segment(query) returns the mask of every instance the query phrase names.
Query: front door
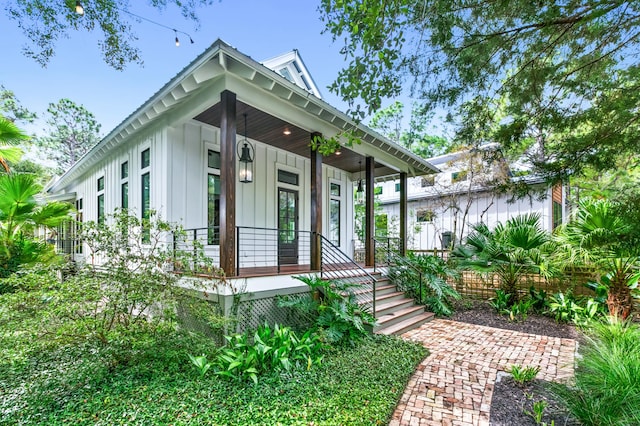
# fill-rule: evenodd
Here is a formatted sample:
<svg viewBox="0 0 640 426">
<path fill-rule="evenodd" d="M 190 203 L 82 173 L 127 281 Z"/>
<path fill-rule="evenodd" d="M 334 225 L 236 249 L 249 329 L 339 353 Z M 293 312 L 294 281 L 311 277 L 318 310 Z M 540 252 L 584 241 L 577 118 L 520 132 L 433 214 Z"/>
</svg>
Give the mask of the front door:
<svg viewBox="0 0 640 426">
<path fill-rule="evenodd" d="M 279 188 L 278 193 L 278 265 L 297 264 L 298 262 L 298 192 L 294 190 Z"/>
</svg>

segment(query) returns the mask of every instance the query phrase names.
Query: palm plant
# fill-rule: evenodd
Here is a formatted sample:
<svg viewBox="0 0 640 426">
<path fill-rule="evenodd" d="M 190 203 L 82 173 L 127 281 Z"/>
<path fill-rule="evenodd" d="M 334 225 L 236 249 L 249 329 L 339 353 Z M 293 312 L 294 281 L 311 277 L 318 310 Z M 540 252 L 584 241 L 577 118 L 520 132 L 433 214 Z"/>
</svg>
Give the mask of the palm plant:
<svg viewBox="0 0 640 426">
<path fill-rule="evenodd" d="M 0 164 L 7 173 L 10 171 L 8 162 L 18 162 L 23 152 L 16 145 L 21 142 L 27 140 L 28 136 L 21 131 L 14 123 L 0 115 Z"/>
<path fill-rule="evenodd" d="M 607 290 L 607 304 L 610 315 L 626 318 L 630 315 L 633 309 L 633 292 L 637 290 L 640 274 L 638 269 L 639 263 L 638 248 L 631 244 L 627 244 L 627 238 L 632 231 L 632 227 L 615 214 L 615 205 L 607 200 L 596 200 L 586 199 L 581 202 L 572 220 L 560 230 L 557 237 L 561 248 L 558 252 L 557 258 L 558 264 L 565 268 L 579 265 L 594 268 L 601 276 L 597 284 Z"/>
<path fill-rule="evenodd" d="M 42 188 L 35 180 L 35 176 L 24 174 L 2 174 L 0 179 L 0 256 L 3 264 L 19 265 L 37 259 L 39 253 L 44 254 L 47 250 L 46 244 L 39 244 L 28 238 L 33 235 L 33 231 L 37 226 L 55 227 L 68 219 L 71 208 L 69 204 L 58 202 L 44 202 L 37 197 Z"/>
<path fill-rule="evenodd" d="M 550 234 L 540 228 L 540 215 L 536 213 L 530 213 L 509 219 L 504 224 L 500 223 L 491 231 L 485 223 L 474 225 L 464 244 L 457 247 L 451 254 L 452 258 L 456 259 L 460 268 L 483 273 L 496 274 L 500 280 L 502 291 L 512 296 L 508 299 L 510 306 L 518 301 L 518 283 L 523 274 L 536 273 L 546 277 L 553 275 L 556 271 L 550 265 L 548 260 L 555 247 Z"/>
</svg>

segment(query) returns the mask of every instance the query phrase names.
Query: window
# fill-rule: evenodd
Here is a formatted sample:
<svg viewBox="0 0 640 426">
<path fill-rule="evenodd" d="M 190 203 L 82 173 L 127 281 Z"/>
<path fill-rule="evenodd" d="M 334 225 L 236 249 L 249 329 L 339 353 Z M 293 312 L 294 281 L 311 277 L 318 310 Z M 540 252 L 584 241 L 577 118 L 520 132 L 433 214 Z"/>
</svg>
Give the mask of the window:
<svg viewBox="0 0 640 426">
<path fill-rule="evenodd" d="M 426 209 L 419 209 L 416 214 L 416 218 L 417 222 L 433 222 L 434 218 L 435 218 L 435 214 L 432 210 Z"/>
<path fill-rule="evenodd" d="M 141 217 L 143 221 L 142 238 L 143 243 L 150 243 L 150 229 L 148 225 L 143 222 L 150 220 L 150 169 L 149 171 L 150 163 L 150 149 L 148 148 L 141 152 Z"/>
<path fill-rule="evenodd" d="M 121 208 L 124 209 L 128 209 L 129 205 L 129 198 L 128 187 L 129 183 L 124 181 L 121 185 Z"/>
<path fill-rule="evenodd" d="M 78 198 L 75 203 L 76 213 L 76 219 L 74 232 L 73 232 L 75 248 L 74 251 L 78 254 L 83 254 L 83 246 L 82 241 L 79 240 L 78 237 L 80 234 L 82 228 L 83 216 L 83 198 Z"/>
<path fill-rule="evenodd" d="M 220 153 L 212 150 L 208 150 L 207 161 L 208 170 L 207 177 L 207 243 L 210 245 L 219 245 L 220 209 L 220 191 Z"/>
<path fill-rule="evenodd" d="M 434 186 L 435 184 L 435 175 L 429 175 L 431 176 L 422 177 L 421 182 L 421 187 L 427 187 Z"/>
<path fill-rule="evenodd" d="M 129 189 L 128 177 L 129 173 L 128 166 L 128 161 L 126 161 L 121 164 L 121 209 L 128 209 L 129 205 L 129 194 L 128 187 Z"/>
<path fill-rule="evenodd" d="M 218 169 L 219 171 L 220 167 L 221 161 L 220 153 L 212 150 L 208 150 L 207 163 L 208 161 L 208 168 Z"/>
<path fill-rule="evenodd" d="M 150 150 L 148 147 L 146 150 L 142 151 L 141 156 L 141 170 L 150 166 Z"/>
<path fill-rule="evenodd" d="M 105 208 L 104 187 L 105 187 L 104 176 L 97 179 L 97 188 L 98 192 L 97 197 L 97 222 L 100 224 L 104 223 L 105 217 Z"/>
<path fill-rule="evenodd" d="M 377 186 L 375 187 L 374 188 L 374 195 L 381 195 L 383 192 L 383 187 L 381 186 Z"/>
<path fill-rule="evenodd" d="M 279 69 L 278 71 L 284 78 L 292 82 L 293 82 L 293 79 L 289 71 L 286 67 Z"/>
<path fill-rule="evenodd" d="M 329 241 L 339 247 L 341 238 L 340 231 L 341 201 L 340 197 L 341 191 L 341 186 L 336 183 L 330 183 L 329 217 Z"/>
<path fill-rule="evenodd" d="M 552 205 L 552 229 L 555 229 L 562 224 L 563 220 L 562 206 L 560 202 L 554 201 L 553 200 Z"/>
<path fill-rule="evenodd" d="M 282 170 L 278 170 L 278 182 L 285 183 L 292 185 L 298 186 L 299 176 L 298 174 Z"/>
<path fill-rule="evenodd" d="M 400 183 L 395 183 L 395 192 L 400 192 Z"/>
<path fill-rule="evenodd" d="M 451 176 L 452 183 L 455 183 L 464 181 L 468 180 L 468 171 L 464 170 L 465 171 L 453 172 Z"/>
</svg>

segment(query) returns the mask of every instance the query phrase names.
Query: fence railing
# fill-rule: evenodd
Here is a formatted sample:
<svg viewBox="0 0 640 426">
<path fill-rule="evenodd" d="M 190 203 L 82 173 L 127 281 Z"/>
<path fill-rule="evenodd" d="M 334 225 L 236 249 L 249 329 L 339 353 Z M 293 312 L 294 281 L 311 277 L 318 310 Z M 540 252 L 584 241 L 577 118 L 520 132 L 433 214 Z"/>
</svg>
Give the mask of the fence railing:
<svg viewBox="0 0 640 426">
<path fill-rule="evenodd" d="M 280 272 L 288 270 L 302 270 L 310 267 L 310 252 L 312 233 L 309 231 L 269 228 L 247 227 L 241 226 L 236 228 L 237 232 L 237 271 L 240 276 L 241 271 L 259 273 Z"/>
<path fill-rule="evenodd" d="M 412 294 L 417 303 L 423 304 L 423 294 L 424 278 L 421 269 L 406 257 L 400 254 L 400 247 L 401 241 L 397 238 L 379 238 L 374 238 L 374 271 L 379 271 L 386 274 L 393 283 L 394 273 L 407 272 L 416 279 L 418 284 L 417 291 L 412 288 L 403 289 Z"/>
<path fill-rule="evenodd" d="M 321 276 L 323 279 L 339 281 L 354 289 L 353 293 L 357 302 L 375 316 L 376 312 L 376 286 L 377 280 L 350 257 L 323 236 L 316 234 L 320 240 L 321 252 Z"/>
</svg>

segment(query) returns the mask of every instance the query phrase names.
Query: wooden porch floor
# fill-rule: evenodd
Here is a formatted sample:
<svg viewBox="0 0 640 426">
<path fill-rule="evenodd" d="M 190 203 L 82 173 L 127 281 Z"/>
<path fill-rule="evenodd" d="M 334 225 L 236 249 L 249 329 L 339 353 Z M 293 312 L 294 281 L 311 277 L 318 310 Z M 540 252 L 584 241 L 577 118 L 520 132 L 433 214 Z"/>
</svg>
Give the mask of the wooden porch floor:
<svg viewBox="0 0 640 426">
<path fill-rule="evenodd" d="M 300 273 L 308 273 L 312 271 L 309 264 L 293 265 L 266 266 L 262 267 L 244 267 L 238 268 L 238 277 L 242 278 L 261 277 L 267 276 L 288 275 Z M 335 263 L 324 266 L 333 270 L 346 270 L 353 269 L 352 264 L 346 264 Z M 365 268 L 364 264 L 358 263 L 361 268 Z"/>
</svg>

